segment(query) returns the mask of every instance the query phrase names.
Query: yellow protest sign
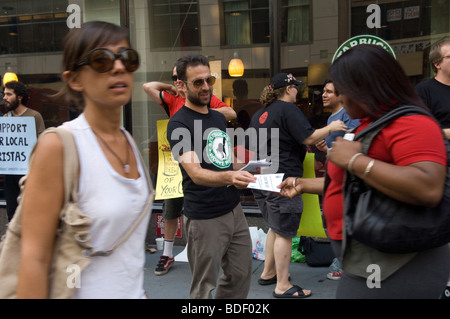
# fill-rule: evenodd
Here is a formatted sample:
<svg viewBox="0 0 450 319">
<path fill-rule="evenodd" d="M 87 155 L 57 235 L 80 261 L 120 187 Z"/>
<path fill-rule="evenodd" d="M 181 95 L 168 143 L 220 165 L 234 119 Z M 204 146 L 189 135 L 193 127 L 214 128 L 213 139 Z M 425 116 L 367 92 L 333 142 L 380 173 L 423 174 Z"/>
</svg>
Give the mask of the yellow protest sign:
<svg viewBox="0 0 450 319">
<path fill-rule="evenodd" d="M 319 195 L 311 194 L 307 194 L 302 194 L 303 204 L 303 211 L 301 220 L 297 235 L 300 236 L 316 237 L 327 238 L 325 231 L 323 227 L 321 212 L 319 201 Z M 314 153 L 307 153 L 303 165 L 303 178 L 315 178 L 314 161 Z"/>
<path fill-rule="evenodd" d="M 169 143 L 167 139 L 167 125 L 169 120 L 161 120 L 157 122 L 158 150 L 158 169 L 155 199 L 157 200 L 174 198 L 183 197 L 182 182 L 182 174 L 178 162 L 174 160 Z"/>
</svg>

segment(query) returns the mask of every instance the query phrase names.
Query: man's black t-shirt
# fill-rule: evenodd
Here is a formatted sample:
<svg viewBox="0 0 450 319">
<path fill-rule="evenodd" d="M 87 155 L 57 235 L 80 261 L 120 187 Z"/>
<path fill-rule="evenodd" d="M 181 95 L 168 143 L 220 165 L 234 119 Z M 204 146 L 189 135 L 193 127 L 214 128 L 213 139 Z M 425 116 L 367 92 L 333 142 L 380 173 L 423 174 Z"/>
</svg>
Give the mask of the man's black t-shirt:
<svg viewBox="0 0 450 319">
<path fill-rule="evenodd" d="M 306 152 L 306 146 L 301 143 L 315 131 L 301 111 L 295 104 L 278 100 L 257 111 L 251 120 L 250 127 L 256 129 L 258 137 L 258 159 L 263 159 L 267 154 L 272 162 L 270 173 L 284 173 L 284 179 L 294 176 L 299 177 L 303 176 L 303 163 Z M 264 135 L 267 134 L 267 139 Z"/>
<path fill-rule="evenodd" d="M 430 108 L 431 112 L 440 124 L 442 128 L 450 128 L 450 87 L 438 81 L 434 78 L 419 83 L 416 87 L 417 92 L 427 106 Z"/>
<path fill-rule="evenodd" d="M 178 156 L 183 153 L 191 151 L 195 151 L 199 159 L 202 168 L 214 171 L 222 171 L 233 170 L 232 155 L 232 144 L 229 137 L 226 132 L 227 126 L 225 118 L 222 114 L 216 111 L 209 110 L 208 114 L 203 114 L 193 111 L 184 105 L 180 110 L 175 113 L 169 121 L 167 131 L 167 136 L 175 159 L 178 160 Z M 234 186 L 214 187 L 209 187 L 195 184 L 180 164 L 183 180 L 184 206 L 184 213 L 186 217 L 193 219 L 208 219 L 217 217 L 226 214 L 236 207 L 240 201 L 239 192 Z"/>
</svg>

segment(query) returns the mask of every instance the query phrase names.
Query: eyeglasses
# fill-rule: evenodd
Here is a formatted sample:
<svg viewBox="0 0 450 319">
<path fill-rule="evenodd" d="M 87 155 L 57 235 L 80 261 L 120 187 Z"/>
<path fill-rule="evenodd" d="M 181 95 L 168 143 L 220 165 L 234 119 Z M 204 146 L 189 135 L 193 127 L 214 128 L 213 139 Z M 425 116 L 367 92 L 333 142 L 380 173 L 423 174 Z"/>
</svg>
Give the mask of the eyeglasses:
<svg viewBox="0 0 450 319">
<path fill-rule="evenodd" d="M 204 85 L 205 80 L 208 86 L 213 86 L 215 83 L 216 79 L 214 76 L 210 76 L 205 79 L 196 79 L 190 82 L 186 81 L 183 82 L 191 84 L 197 89 Z"/>
<path fill-rule="evenodd" d="M 178 79 L 177 75 L 172 75 L 172 76 L 171 78 L 173 82 L 177 81 Z"/>
<path fill-rule="evenodd" d="M 88 52 L 88 53 L 78 64 L 79 68 L 81 66 L 88 65 L 95 71 L 99 73 L 104 73 L 109 71 L 113 69 L 114 64 L 115 60 L 119 59 L 124 64 L 125 68 L 129 72 L 133 72 L 137 70 L 139 66 L 139 58 L 138 54 L 135 50 L 128 48 L 124 49 L 118 53 L 115 53 L 110 50 L 106 48 L 96 48 Z"/>
</svg>

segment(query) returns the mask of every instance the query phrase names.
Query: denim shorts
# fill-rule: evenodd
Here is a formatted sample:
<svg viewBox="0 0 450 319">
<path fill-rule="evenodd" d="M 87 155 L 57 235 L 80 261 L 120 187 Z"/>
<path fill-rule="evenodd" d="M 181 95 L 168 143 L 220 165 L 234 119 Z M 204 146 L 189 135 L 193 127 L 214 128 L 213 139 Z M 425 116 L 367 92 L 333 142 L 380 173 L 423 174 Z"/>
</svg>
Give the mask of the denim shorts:
<svg viewBox="0 0 450 319">
<path fill-rule="evenodd" d="M 292 199 L 280 196 L 276 193 L 257 190 L 252 190 L 256 201 L 268 226 L 276 233 L 284 237 L 291 238 L 297 236 L 297 234 L 303 209 L 303 202 L 301 196 L 297 196 Z"/>
</svg>

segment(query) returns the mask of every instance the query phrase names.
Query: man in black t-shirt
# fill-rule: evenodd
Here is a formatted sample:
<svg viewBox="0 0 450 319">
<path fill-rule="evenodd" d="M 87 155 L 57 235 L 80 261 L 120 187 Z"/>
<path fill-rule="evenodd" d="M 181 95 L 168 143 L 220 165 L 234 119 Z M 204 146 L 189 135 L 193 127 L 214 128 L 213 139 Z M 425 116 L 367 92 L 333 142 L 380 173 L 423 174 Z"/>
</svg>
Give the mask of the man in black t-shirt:
<svg viewBox="0 0 450 319">
<path fill-rule="evenodd" d="M 450 139 L 450 37 L 446 37 L 432 45 L 429 56 L 431 64 L 436 76 L 421 83 L 416 86 L 416 89 L 419 95 L 425 103 L 431 110 L 432 113 L 443 128 L 447 138 Z"/>
<path fill-rule="evenodd" d="M 177 61 L 177 74 L 180 81 L 180 89 L 185 91 L 186 103 L 168 122 L 167 136 L 175 158 L 179 162 L 183 178 L 184 206 L 184 213 L 186 217 L 187 243 L 188 256 L 192 277 L 190 298 L 212 298 L 212 291 L 216 289 L 215 298 L 246 298 L 250 287 L 252 260 L 251 250 L 252 246 L 247 223 L 241 207 L 238 189 L 246 188 L 249 183 L 257 180 L 249 172 L 233 170 L 233 156 L 230 138 L 226 132 L 227 124 L 223 115 L 207 107 L 212 95 L 212 87 L 215 81 L 211 74 L 208 60 L 202 55 L 186 55 Z M 223 270 L 223 275 L 217 281 L 220 266 Z"/>
<path fill-rule="evenodd" d="M 416 86 L 416 89 L 419 95 L 429 108 L 441 126 L 447 139 L 450 139 L 450 37 L 445 37 L 432 45 L 430 50 L 429 59 L 434 72 L 437 73 L 435 77 L 421 83 Z M 440 299 L 450 299 L 450 277 L 447 284 L 447 285 Z"/>
</svg>

